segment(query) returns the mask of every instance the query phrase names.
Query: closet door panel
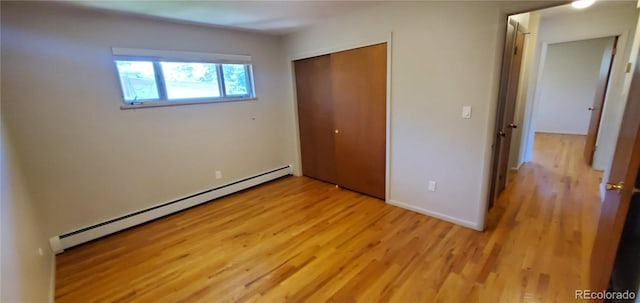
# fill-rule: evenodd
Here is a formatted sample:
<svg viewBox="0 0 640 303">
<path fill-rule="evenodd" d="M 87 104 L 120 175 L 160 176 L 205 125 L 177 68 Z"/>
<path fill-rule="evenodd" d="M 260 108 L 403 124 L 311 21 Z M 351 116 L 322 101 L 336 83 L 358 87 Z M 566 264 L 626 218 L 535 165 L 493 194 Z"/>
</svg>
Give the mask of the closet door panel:
<svg viewBox="0 0 640 303">
<path fill-rule="evenodd" d="M 337 183 L 336 172 L 336 161 L 335 157 L 333 104 L 332 99 L 330 60 L 329 55 L 294 61 L 300 140 L 303 175 L 333 183 Z"/>
<path fill-rule="evenodd" d="M 386 113 L 387 47 L 386 43 L 331 54 L 331 84 L 335 124 L 335 152 L 337 172 L 337 182 L 340 186 L 373 196 L 381 199 L 385 199 L 386 128 Z"/>
</svg>

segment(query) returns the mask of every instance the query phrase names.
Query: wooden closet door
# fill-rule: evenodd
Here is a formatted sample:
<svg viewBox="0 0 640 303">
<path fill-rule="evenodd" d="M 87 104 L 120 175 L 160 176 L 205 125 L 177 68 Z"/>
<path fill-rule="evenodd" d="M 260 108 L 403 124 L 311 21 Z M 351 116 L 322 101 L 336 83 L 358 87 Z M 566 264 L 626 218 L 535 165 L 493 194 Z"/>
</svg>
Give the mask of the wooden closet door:
<svg viewBox="0 0 640 303">
<path fill-rule="evenodd" d="M 335 126 L 335 149 L 337 173 L 337 185 L 385 200 L 386 132 L 386 115 L 387 45 L 385 43 L 331 54 L 331 80 Z"/>
<path fill-rule="evenodd" d="M 300 143 L 303 175 L 333 183 L 337 183 L 334 137 L 334 127 L 333 106 L 331 90 L 330 57 L 327 55 L 295 61 L 294 63 L 296 82 Z"/>
</svg>

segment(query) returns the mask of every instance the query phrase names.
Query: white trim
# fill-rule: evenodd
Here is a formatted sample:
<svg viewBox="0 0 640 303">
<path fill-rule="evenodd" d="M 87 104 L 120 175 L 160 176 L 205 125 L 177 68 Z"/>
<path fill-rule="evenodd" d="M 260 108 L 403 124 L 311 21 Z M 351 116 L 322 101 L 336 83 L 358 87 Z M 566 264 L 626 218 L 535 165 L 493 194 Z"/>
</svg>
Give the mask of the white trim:
<svg viewBox="0 0 640 303">
<path fill-rule="evenodd" d="M 58 236 L 53 237 L 49 240 L 52 244 L 52 251 L 59 254 L 64 249 L 78 245 L 137 225 L 171 214 L 230 194 L 264 183 L 291 174 L 292 170 L 290 165 L 285 169 L 277 169 L 277 171 L 269 172 L 258 174 L 248 180 L 231 182 L 221 186 L 211 191 L 191 197 L 187 196 L 184 200 L 153 209 L 153 207 L 148 211 L 137 214 L 133 213 L 129 218 L 127 214 L 117 218 L 117 221 L 112 222 L 102 225 L 62 238 Z M 60 247 L 55 243 L 59 241 Z M 108 219 L 106 222 L 112 221 Z M 163 203 L 157 205 L 163 205 Z"/>
<path fill-rule="evenodd" d="M 544 70 L 544 63 L 546 59 L 548 44 L 540 41 L 541 45 L 540 50 L 540 54 L 538 62 L 532 62 L 537 65 L 537 71 L 533 88 L 533 95 L 530 102 L 525 105 L 524 121 L 523 126 L 524 131 L 522 138 L 524 146 L 523 162 L 529 162 L 532 158 L 533 145 L 535 133 L 535 119 L 539 97 L 541 93 L 541 86 Z M 527 93 L 531 92 L 530 87 Z M 526 101 L 529 101 L 528 97 Z"/>
<path fill-rule="evenodd" d="M 207 61 L 219 63 L 229 63 L 250 64 L 252 60 L 251 56 L 247 55 L 220 54 L 214 53 L 192 52 L 186 51 L 164 50 L 140 49 L 112 47 L 112 55 L 122 56 L 143 57 L 152 57 L 170 60 L 191 61 Z"/>
<path fill-rule="evenodd" d="M 386 203 L 388 204 L 405 209 L 429 216 L 449 222 L 454 224 L 463 226 L 472 229 L 479 231 L 483 231 L 483 227 L 476 223 L 446 215 L 438 212 L 432 211 L 401 202 L 392 200 L 390 200 Z"/>
<path fill-rule="evenodd" d="M 391 71 L 392 67 L 392 50 L 393 32 L 390 32 L 388 36 L 387 47 L 387 68 L 386 111 L 386 143 L 385 176 L 385 201 L 390 201 L 391 190 L 390 186 L 391 186 L 390 176 L 391 172 L 391 114 L 392 85 L 391 87 L 392 79 L 392 75 Z"/>
<path fill-rule="evenodd" d="M 292 104 L 293 116 L 294 146 L 294 164 L 295 162 L 294 171 L 294 175 L 299 176 L 303 175 L 302 169 L 300 133 L 299 124 L 298 106 L 297 97 L 297 90 L 295 74 L 295 65 L 293 60 L 290 60 L 290 74 L 289 72 L 291 87 L 290 91 L 292 94 Z"/>
<path fill-rule="evenodd" d="M 53 253 L 56 254 L 60 253 L 64 251 L 64 248 L 61 242 L 60 243 L 60 238 L 57 236 L 53 237 L 52 236 L 49 240 L 50 247 Z"/>
<path fill-rule="evenodd" d="M 49 302 L 52 303 L 56 302 L 55 301 L 55 296 L 56 276 L 56 256 L 52 252 L 51 256 L 51 260 L 50 279 Z"/>
<path fill-rule="evenodd" d="M 215 103 L 240 102 L 241 101 L 255 101 L 259 99 L 255 97 L 247 97 L 245 98 L 225 98 L 205 100 L 195 101 L 151 101 L 136 103 L 127 103 L 120 106 L 120 110 L 138 109 L 142 108 L 165 107 L 192 105 L 204 104 Z"/>
<path fill-rule="evenodd" d="M 289 60 L 291 64 L 291 81 L 293 89 L 294 117 L 296 132 L 296 162 L 298 165 L 296 172 L 302 175 L 301 158 L 301 150 L 299 138 L 299 130 L 297 106 L 297 96 L 296 91 L 294 61 L 338 52 L 353 49 L 374 45 L 385 43 L 387 44 L 387 64 L 386 115 L 386 141 L 385 152 L 386 156 L 385 171 L 385 201 L 390 201 L 390 192 L 391 150 L 391 102 L 392 96 L 391 92 L 392 70 L 392 48 L 393 32 L 388 32 L 386 38 L 369 40 L 364 42 L 359 42 L 323 48 L 315 50 L 306 51 L 290 56 Z"/>
</svg>

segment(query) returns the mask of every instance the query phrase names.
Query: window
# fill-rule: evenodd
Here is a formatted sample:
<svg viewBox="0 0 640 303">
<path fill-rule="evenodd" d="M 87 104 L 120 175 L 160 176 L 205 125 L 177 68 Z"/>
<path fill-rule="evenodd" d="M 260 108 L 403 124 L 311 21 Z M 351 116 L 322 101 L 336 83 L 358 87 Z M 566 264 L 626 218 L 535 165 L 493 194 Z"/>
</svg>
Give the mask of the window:
<svg viewBox="0 0 640 303">
<path fill-rule="evenodd" d="M 236 55 L 224 55 L 162 51 L 121 49 L 114 49 L 115 61 L 121 87 L 123 100 L 125 104 L 122 108 L 157 106 L 254 99 L 255 95 L 252 76 L 252 65 L 247 61 L 248 56 Z M 197 58 L 190 60 L 186 58 Z"/>
<path fill-rule="evenodd" d="M 153 63 L 146 61 L 116 61 L 122 87 L 124 102 L 132 102 L 148 100 L 159 100 L 159 95 L 154 70 Z"/>
<path fill-rule="evenodd" d="M 165 83 L 168 99 L 173 100 L 199 98 L 217 98 L 221 96 L 218 80 L 217 71 L 217 64 L 203 63 L 161 62 L 162 73 Z"/>
</svg>

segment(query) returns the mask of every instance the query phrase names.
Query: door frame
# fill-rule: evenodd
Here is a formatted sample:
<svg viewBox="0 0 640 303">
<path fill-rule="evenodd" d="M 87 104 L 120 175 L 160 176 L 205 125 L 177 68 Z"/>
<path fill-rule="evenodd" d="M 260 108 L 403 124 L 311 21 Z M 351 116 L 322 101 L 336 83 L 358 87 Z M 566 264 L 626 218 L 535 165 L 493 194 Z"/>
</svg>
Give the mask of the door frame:
<svg viewBox="0 0 640 303">
<path fill-rule="evenodd" d="M 624 77 L 624 62 L 622 62 L 627 45 L 629 34 L 629 30 L 621 32 L 616 31 L 575 36 L 568 36 L 553 40 L 539 40 L 535 52 L 540 54 L 538 59 L 533 61 L 530 77 L 535 77 L 533 87 L 529 86 L 526 99 L 523 119 L 522 124 L 523 131 L 519 147 L 522 152 L 519 157 L 518 163 L 530 162 L 532 157 L 534 135 L 535 137 L 536 116 L 540 102 L 542 77 L 544 73 L 544 62 L 545 62 L 549 45 L 553 44 L 619 36 L 617 47 L 619 56 L 615 56 L 612 62 L 612 75 L 609 79 L 609 86 L 605 94 L 605 99 L 601 116 L 603 116 L 610 110 L 611 84 L 612 80 L 620 81 L 620 76 Z M 602 127 L 600 127 L 598 131 L 596 142 L 598 143 L 601 136 Z M 621 119 L 622 117 L 622 108 L 616 115 Z M 601 192 L 603 195 L 603 186 Z M 602 126 L 602 120 L 600 124 Z"/>
<path fill-rule="evenodd" d="M 532 157 L 535 122 L 534 112 L 536 112 L 539 104 L 541 85 L 541 79 L 544 68 L 542 63 L 546 60 L 546 55 L 549 44 L 618 36 L 619 38 L 617 47 L 620 55 L 614 57 L 611 82 L 614 76 L 618 82 L 618 77 L 624 77 L 624 70 L 626 62 L 620 62 L 626 53 L 630 34 L 629 30 L 606 29 L 595 32 L 585 33 L 569 33 L 544 40 L 540 36 L 535 44 L 530 46 L 533 50 L 533 60 L 529 69 L 528 83 L 524 101 L 524 111 L 521 123 L 522 134 L 517 146 L 518 150 L 518 167 L 523 163 L 530 162 Z M 491 105 L 495 110 L 491 111 L 490 121 L 495 124 L 488 128 L 486 139 L 490 148 L 485 158 L 483 188 L 482 194 L 485 200 L 478 215 L 478 222 L 482 222 L 484 230 L 490 205 L 490 192 L 493 185 L 491 169 L 493 161 L 491 144 L 493 144 L 495 135 L 494 130 L 496 121 L 499 86 L 502 74 L 501 63 L 496 63 L 495 88 L 495 101 Z M 504 13 L 499 16 L 498 45 L 498 50 L 495 55 L 496 60 L 501 60 L 506 41 L 506 33 L 505 28 L 508 21 L 508 17 L 517 14 L 517 13 Z M 610 110 L 608 104 L 611 88 L 610 84 L 604 105 L 603 112 Z M 518 13 L 532 12 L 558 5 L 552 5 L 520 12 Z M 605 186 L 604 181 L 600 185 L 600 195 L 604 198 Z M 623 109 L 618 109 L 615 115 L 622 120 Z M 535 36 L 540 33 L 540 25 L 535 31 Z M 610 168 L 606 168 L 604 177 L 608 177 L 608 172 Z M 613 152 L 609 157 L 613 160 Z M 527 28 L 529 32 L 533 28 Z M 599 132 L 603 130 L 601 126 Z"/>
<path fill-rule="evenodd" d="M 391 80 L 392 56 L 392 50 L 393 32 L 388 32 L 385 37 L 370 40 L 332 46 L 324 48 L 306 51 L 292 55 L 287 58 L 290 69 L 290 81 L 291 89 L 289 89 L 290 95 L 293 103 L 291 107 L 293 117 L 292 125 L 294 130 L 293 137 L 294 135 L 295 156 L 293 168 L 293 174 L 297 176 L 302 176 L 301 153 L 297 101 L 294 61 L 354 49 L 383 43 L 387 43 L 386 94 L 386 104 L 385 157 L 385 202 L 390 202 L 390 178 L 391 156 Z"/>
</svg>

